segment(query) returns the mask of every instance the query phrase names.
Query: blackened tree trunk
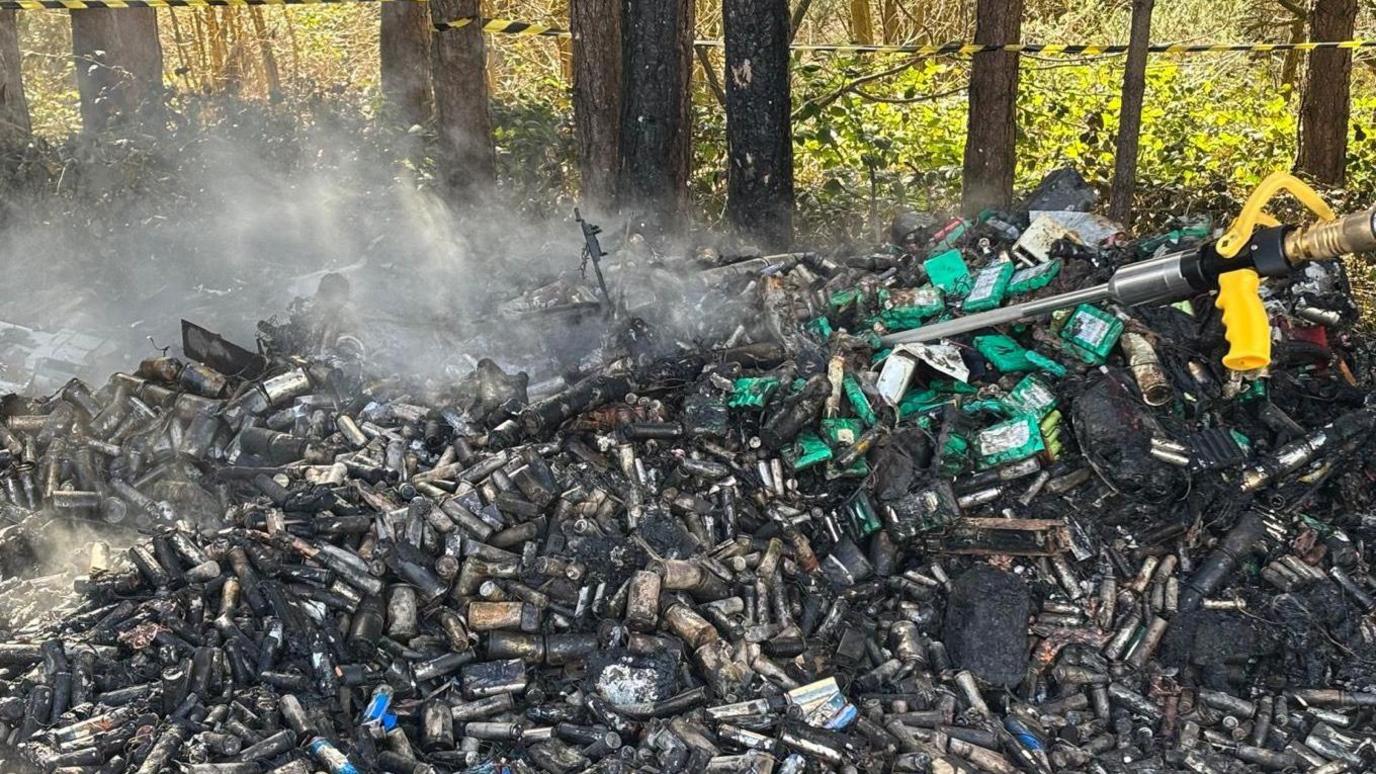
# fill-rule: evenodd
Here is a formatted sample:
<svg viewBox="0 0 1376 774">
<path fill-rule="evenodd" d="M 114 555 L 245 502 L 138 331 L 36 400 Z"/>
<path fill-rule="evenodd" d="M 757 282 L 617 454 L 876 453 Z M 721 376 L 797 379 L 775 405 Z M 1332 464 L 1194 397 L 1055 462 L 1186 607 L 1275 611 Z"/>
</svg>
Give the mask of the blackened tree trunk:
<svg viewBox="0 0 1376 774">
<path fill-rule="evenodd" d="M 1120 118 L 1116 140 L 1114 172 L 1111 189 L 1109 216 L 1125 225 L 1130 217 L 1135 186 L 1145 85 L 1145 76 L 1154 0 L 1134 0 L 1133 5 L 1129 47 L 1122 90 Z"/>
<path fill-rule="evenodd" d="M 495 183 L 495 159 L 486 72 L 483 34 L 476 24 L 436 34 L 432 40 L 432 67 L 435 115 L 439 141 L 439 174 L 448 195 L 456 202 L 472 201 Z M 481 15 L 479 0 L 432 0 L 428 3 L 433 23 L 446 22 L 462 17 Z"/>
<path fill-rule="evenodd" d="M 623 47 L 621 123 L 617 191 L 623 209 L 642 227 L 650 220 L 663 228 L 674 228 L 686 205 L 689 168 L 691 160 L 690 87 L 692 60 L 693 8 L 691 0 L 627 0 L 623 8 Z"/>
<path fill-rule="evenodd" d="M 1319 49 L 1309 53 L 1309 67 L 1301 106 L 1299 148 L 1296 169 L 1325 184 L 1342 185 L 1345 177 L 1346 148 L 1350 110 L 1351 51 L 1344 49 Z M 1310 36 L 1313 41 L 1347 40 L 1353 36 L 1358 0 L 1316 0 L 1310 18 Z"/>
<path fill-rule="evenodd" d="M 723 0 L 726 68 L 725 80 L 728 158 L 728 196 L 726 210 L 729 221 L 768 250 L 787 249 L 792 235 L 793 182 L 789 66 L 790 15 L 787 0 Z"/>
<path fill-rule="evenodd" d="M 163 100 L 163 58 L 157 28 L 156 10 L 149 8 L 75 10 L 71 12 L 72 40 L 83 130 L 92 134 L 114 129 L 138 128 L 149 133 L 157 132 L 165 123 Z"/>
<path fill-rule="evenodd" d="M 620 130 L 622 51 L 621 0 L 569 0 L 570 28 L 573 34 L 573 101 L 579 167 L 583 200 L 591 205 L 610 206 L 615 199 L 615 186 Z"/>
<path fill-rule="evenodd" d="M 27 139 L 31 130 L 29 111 L 25 97 L 21 72 L 21 60 L 18 40 L 16 10 L 0 10 L 0 146 Z"/>
<path fill-rule="evenodd" d="M 389 112 L 396 121 L 407 126 L 423 123 L 429 118 L 432 104 L 431 77 L 431 25 L 430 16 L 425 4 L 416 2 L 386 2 L 381 4 L 380 53 L 382 96 Z"/>
<path fill-rule="evenodd" d="M 965 211 L 972 213 L 989 206 L 1005 206 L 1011 201 L 1015 166 L 1016 101 L 1019 75 L 1019 56 L 1015 51 L 975 54 L 970 81 L 967 138 L 964 159 L 962 200 Z M 1024 0 L 977 0 L 975 42 L 982 45 L 1019 43 Z"/>
</svg>

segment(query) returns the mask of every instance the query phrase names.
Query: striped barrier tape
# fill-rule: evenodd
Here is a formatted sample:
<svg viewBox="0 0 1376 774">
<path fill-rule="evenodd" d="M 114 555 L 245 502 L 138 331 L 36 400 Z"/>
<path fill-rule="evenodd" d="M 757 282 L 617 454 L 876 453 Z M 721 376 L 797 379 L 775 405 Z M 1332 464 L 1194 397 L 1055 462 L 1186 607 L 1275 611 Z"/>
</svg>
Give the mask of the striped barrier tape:
<svg viewBox="0 0 1376 774">
<path fill-rule="evenodd" d="M 388 2 L 399 1 L 426 2 L 426 0 L 0 0 L 0 10 L 35 10 L 46 9 L 69 10 L 142 8 L 192 8 L 279 5 L 310 5 L 346 2 Z"/>
<path fill-rule="evenodd" d="M 952 55 L 969 56 L 982 53 L 1011 52 L 1052 56 L 1091 56 L 1126 53 L 1129 48 L 1127 44 L 1082 44 L 1078 45 L 1022 43 L 1012 44 L 978 44 L 966 42 L 916 45 L 860 44 L 792 44 L 790 49 L 802 51 L 878 53 L 903 53 L 921 57 Z M 1322 49 L 1345 49 L 1352 50 L 1376 47 L 1376 40 L 1356 40 L 1289 43 L 1186 44 L 1179 43 L 1150 45 L 1148 52 L 1169 55 L 1178 54 L 1241 52 L 1261 53 L 1294 50 L 1307 52 Z M 456 29 L 478 24 L 484 33 L 522 36 L 571 37 L 571 32 L 561 27 L 504 19 L 484 19 L 480 17 L 462 17 L 436 26 L 442 29 Z M 721 47 L 724 41 L 707 39 L 693 41 L 698 47 Z"/>
<path fill-rule="evenodd" d="M 480 30 L 485 33 L 524 36 L 533 36 L 571 38 L 573 34 L 566 29 L 554 26 L 506 19 L 484 19 L 474 16 L 462 17 L 446 22 L 435 23 L 435 27 L 442 30 L 463 28 L 480 23 Z"/>
<path fill-rule="evenodd" d="M 821 52 L 900 53 L 926 58 L 946 55 L 969 56 L 982 53 L 1011 52 L 1052 56 L 1095 56 L 1127 53 L 1129 47 L 1124 44 L 979 44 L 967 42 L 952 42 L 940 44 L 906 45 L 876 44 L 791 44 L 791 50 Z M 428 0 L 0 0 L 0 9 L 30 10 L 47 9 L 70 10 L 133 8 L 183 8 L 328 4 L 333 3 L 424 2 Z M 1293 50 L 1307 52 L 1323 49 L 1357 50 L 1376 47 L 1376 40 L 1354 39 L 1341 41 L 1321 41 L 1294 43 L 1158 44 L 1147 47 L 1150 53 L 1173 55 L 1184 54 L 1241 52 L 1246 53 L 1264 53 Z M 562 27 L 508 19 L 488 19 L 470 16 L 434 24 L 438 30 L 462 29 L 476 24 L 483 33 L 520 36 L 570 38 L 573 33 Z M 701 47 L 722 47 L 723 40 L 694 40 L 694 45 Z"/>
<path fill-rule="evenodd" d="M 1079 45 L 1047 44 L 996 44 L 947 43 L 923 45 L 806 44 L 795 44 L 790 47 L 795 50 L 820 51 L 851 51 L 867 53 L 908 53 L 920 57 L 951 55 L 967 56 L 984 53 L 1009 52 L 1055 56 L 1091 56 L 1126 53 L 1129 49 L 1127 44 Z M 1179 54 L 1245 52 L 1263 53 L 1288 50 L 1311 51 L 1322 49 L 1356 49 L 1376 47 L 1376 40 L 1355 40 L 1290 43 L 1186 44 L 1160 44 L 1147 46 L 1150 53 L 1165 54 Z"/>
</svg>

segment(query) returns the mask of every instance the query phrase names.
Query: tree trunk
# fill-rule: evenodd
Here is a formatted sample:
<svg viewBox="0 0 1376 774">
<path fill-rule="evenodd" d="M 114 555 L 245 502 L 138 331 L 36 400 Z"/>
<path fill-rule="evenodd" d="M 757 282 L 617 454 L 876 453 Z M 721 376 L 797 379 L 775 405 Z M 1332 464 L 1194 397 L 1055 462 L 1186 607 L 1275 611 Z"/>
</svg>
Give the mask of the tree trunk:
<svg viewBox="0 0 1376 774">
<path fill-rule="evenodd" d="M 0 146 L 15 142 L 21 142 L 27 139 L 31 130 L 30 117 L 23 87 L 20 52 L 18 42 L 16 10 L 0 10 Z"/>
<path fill-rule="evenodd" d="M 1016 115 L 1015 110 L 1019 76 L 1019 56 L 1015 51 L 975 54 L 969 88 L 969 111 L 964 159 L 962 201 L 964 210 L 972 214 L 984 208 L 1005 206 L 1011 201 L 1016 159 L 1015 151 Z M 1019 43 L 1024 0 L 977 0 L 975 42 L 980 45 Z"/>
<path fill-rule="evenodd" d="M 1298 49 L 1288 49 L 1282 63 L 1281 84 L 1292 88 L 1296 83 L 1301 53 Z M 1304 16 L 1298 16 L 1290 24 L 1290 29 L 1288 43 L 1292 45 L 1303 43 L 1305 36 L 1305 24 L 1306 20 Z"/>
<path fill-rule="evenodd" d="M 728 192 L 726 215 L 730 222 L 769 251 L 785 250 L 790 245 L 792 233 L 793 183 L 789 65 L 790 16 L 787 0 L 723 0 L 726 67 L 726 106 L 728 161 Z"/>
<path fill-rule="evenodd" d="M 582 198 L 589 206 L 608 207 L 615 199 L 615 186 L 621 119 L 621 0 L 569 0 L 570 28 L 573 34 L 573 103 Z"/>
<path fill-rule="evenodd" d="M 92 134 L 116 128 L 137 127 L 146 132 L 156 132 L 164 125 L 163 94 L 163 65 L 161 45 L 158 37 L 156 10 L 151 8 L 78 9 L 71 12 L 71 29 L 83 130 Z"/>
<path fill-rule="evenodd" d="M 434 105 L 439 139 L 439 172 L 447 194 L 456 202 L 471 201 L 495 182 L 495 157 L 486 73 L 483 34 L 476 24 L 439 33 L 432 39 Z M 480 0 L 433 0 L 429 3 L 432 22 L 446 22 L 460 17 L 481 15 Z"/>
<path fill-rule="evenodd" d="M 273 102 L 281 98 L 281 84 L 279 70 L 273 49 L 271 36 L 268 31 L 261 6 L 250 6 L 248 10 L 259 52 L 268 96 Z M 175 26 L 175 15 L 173 18 Z"/>
<path fill-rule="evenodd" d="M 899 0 L 881 0 L 881 19 L 882 39 L 885 44 L 896 44 L 901 41 Z"/>
<path fill-rule="evenodd" d="M 430 63 L 432 26 L 425 4 L 414 2 L 383 2 L 381 6 L 380 47 L 381 81 L 382 95 L 388 110 L 397 122 L 407 127 L 423 123 L 429 118 L 432 104 Z M 456 32 L 451 30 L 442 34 L 448 35 Z"/>
<path fill-rule="evenodd" d="M 852 32 L 852 38 L 854 42 L 868 45 L 874 42 L 873 24 L 868 0 L 850 0 L 850 12 Z"/>
<path fill-rule="evenodd" d="M 1116 142 L 1114 171 L 1111 189 L 1109 217 L 1126 225 L 1130 218 L 1136 178 L 1147 60 L 1154 0 L 1133 0 L 1129 47 L 1122 90 L 1120 118 Z"/>
<path fill-rule="evenodd" d="M 1346 148 L 1350 110 L 1351 51 L 1343 49 L 1319 49 L 1310 53 L 1307 78 L 1301 105 L 1299 148 L 1296 168 L 1319 182 L 1331 185 L 1342 185 L 1345 177 Z M 1316 0 L 1310 19 L 1311 41 L 1331 41 L 1352 39 L 1357 11 L 1357 0 Z"/>
<path fill-rule="evenodd" d="M 690 85 L 692 62 L 693 6 L 691 0 L 627 0 L 623 8 L 623 82 L 617 191 L 623 208 L 643 228 L 647 220 L 664 229 L 674 229 L 684 211 L 691 158 Z"/>
</svg>

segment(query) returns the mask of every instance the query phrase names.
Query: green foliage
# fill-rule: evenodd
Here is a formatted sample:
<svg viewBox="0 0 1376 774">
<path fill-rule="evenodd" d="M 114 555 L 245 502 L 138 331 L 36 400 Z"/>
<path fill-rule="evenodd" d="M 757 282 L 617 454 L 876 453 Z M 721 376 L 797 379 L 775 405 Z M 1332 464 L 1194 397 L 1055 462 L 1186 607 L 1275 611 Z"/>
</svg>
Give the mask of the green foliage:
<svg viewBox="0 0 1376 774">
<path fill-rule="evenodd" d="M 865 237 L 865 212 L 901 203 L 920 209 L 948 208 L 958 202 L 967 114 L 964 93 L 902 104 L 876 101 L 872 98 L 908 100 L 946 92 L 965 78 L 967 63 L 924 61 L 878 85 L 867 85 L 820 109 L 804 104 L 794 131 L 800 224 L 819 235 Z M 1161 60 L 1149 66 L 1138 169 L 1140 209 L 1151 222 L 1201 208 L 1218 211 L 1231 209 L 1267 173 L 1293 165 L 1299 96 L 1252 80 L 1236 69 L 1212 74 L 1207 61 L 1195 60 Z M 1023 65 L 1018 104 L 1018 190 L 1025 190 L 1056 167 L 1073 166 L 1104 191 L 1111 180 L 1122 73 L 1120 59 L 1074 66 Z M 1376 98 L 1359 72 L 1354 79 L 1348 193 L 1358 200 L 1376 198 L 1376 143 L 1370 142 Z M 859 75 L 888 66 L 886 62 L 836 62 L 828 68 L 801 62 L 795 70 L 802 94 L 828 94 Z"/>
<path fill-rule="evenodd" d="M 549 101 L 539 98 L 539 94 L 563 89 L 557 80 L 536 85 L 528 97 L 517 97 L 493 103 L 494 139 L 497 151 L 498 178 L 515 200 L 536 207 L 557 206 L 561 211 L 573 205 L 562 206 L 557 200 L 576 191 L 576 149 L 573 131 L 572 117 L 567 110 L 553 110 Z"/>
</svg>

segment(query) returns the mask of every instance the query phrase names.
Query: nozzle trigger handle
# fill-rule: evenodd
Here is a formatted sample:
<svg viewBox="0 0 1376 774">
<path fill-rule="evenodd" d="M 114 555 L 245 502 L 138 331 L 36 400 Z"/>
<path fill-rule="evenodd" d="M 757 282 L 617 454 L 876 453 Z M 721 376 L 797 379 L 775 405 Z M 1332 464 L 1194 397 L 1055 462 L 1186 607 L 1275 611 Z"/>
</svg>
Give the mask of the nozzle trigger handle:
<svg viewBox="0 0 1376 774">
<path fill-rule="evenodd" d="M 1259 276 L 1254 269 L 1238 269 L 1220 274 L 1218 278 L 1219 288 L 1215 306 L 1222 311 L 1226 339 L 1229 343 L 1229 350 L 1223 359 L 1224 366 L 1234 371 L 1249 371 L 1269 365 L 1271 358 L 1271 342 L 1269 320 L 1259 295 Z"/>
</svg>

